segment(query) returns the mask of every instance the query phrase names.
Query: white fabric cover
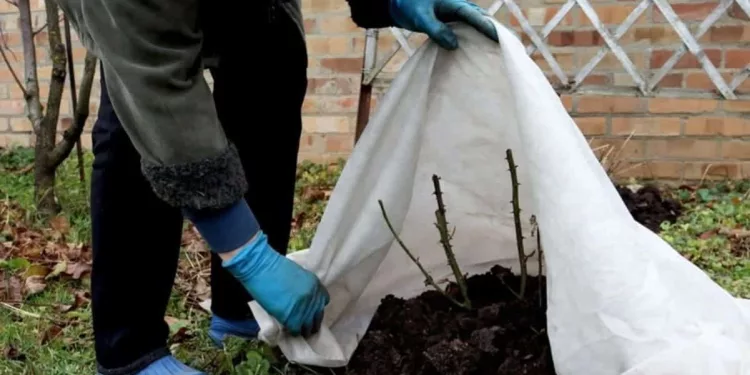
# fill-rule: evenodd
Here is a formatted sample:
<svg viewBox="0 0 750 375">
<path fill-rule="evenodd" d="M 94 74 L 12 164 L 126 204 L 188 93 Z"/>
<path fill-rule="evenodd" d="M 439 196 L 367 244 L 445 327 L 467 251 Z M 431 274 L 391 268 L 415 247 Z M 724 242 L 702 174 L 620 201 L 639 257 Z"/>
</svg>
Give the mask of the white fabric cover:
<svg viewBox="0 0 750 375">
<path fill-rule="evenodd" d="M 522 212 L 529 252 L 535 248 L 528 217 L 535 213 L 541 229 L 548 277 L 548 327 L 557 373 L 565 375 L 750 375 L 750 316 L 746 302 L 735 299 L 653 233 L 634 221 L 584 138 L 544 76 L 512 31 L 497 23 L 499 46 L 465 25 L 454 25 L 461 47 L 452 53 L 428 42 L 403 66 L 349 159 L 332 196 L 310 248 L 288 256 L 317 274 L 329 289 L 332 297 L 321 333 L 307 340 L 283 335 L 279 325 L 254 302 L 250 305 L 262 325 L 261 338 L 280 347 L 289 359 L 305 364 L 335 367 L 345 365 L 365 332 L 381 298 L 390 293 L 407 298 L 425 290 L 424 277 L 395 242 L 382 217 L 377 201 L 382 199 L 392 222 L 406 242 L 437 280 L 452 276 L 439 244 L 434 215 L 432 173 L 441 176 L 449 223 L 457 227 L 453 242 L 464 273 L 486 272 L 494 263 L 518 268 L 511 204 L 511 185 L 505 157 L 506 149 L 512 148 L 519 170 Z M 529 260 L 531 273 L 536 273 L 536 259 Z"/>
</svg>

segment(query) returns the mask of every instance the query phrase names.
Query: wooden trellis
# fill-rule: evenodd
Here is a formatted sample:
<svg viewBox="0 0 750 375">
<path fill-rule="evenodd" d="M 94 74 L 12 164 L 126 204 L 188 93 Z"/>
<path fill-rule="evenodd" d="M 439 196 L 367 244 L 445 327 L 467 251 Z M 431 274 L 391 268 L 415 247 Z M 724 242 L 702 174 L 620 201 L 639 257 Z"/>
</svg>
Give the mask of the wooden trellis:
<svg viewBox="0 0 750 375">
<path fill-rule="evenodd" d="M 692 33 L 666 0 L 641 0 L 621 24 L 611 33 L 600 20 L 589 0 L 567 0 L 550 20 L 542 28 L 540 33 L 535 30 L 515 0 L 495 0 L 487 9 L 488 13 L 494 16 L 504 5 L 518 21 L 521 28 L 528 36 L 532 44 L 526 47 L 529 55 L 538 51 L 547 63 L 552 73 L 563 84 L 557 87 L 558 93 L 572 93 L 580 91 L 583 83 L 610 50 L 634 82 L 634 87 L 620 92 L 634 95 L 651 96 L 658 95 L 656 88 L 661 81 L 676 65 L 687 52 L 694 55 L 722 98 L 729 100 L 737 99 L 736 91 L 750 75 L 750 64 L 746 65 L 727 82 L 713 64 L 698 41 L 729 9 L 735 2 L 750 18 L 750 0 L 719 0 L 714 10 L 699 24 L 695 34 Z M 618 42 L 652 4 L 660 11 L 683 43 L 660 68 L 647 77 L 640 74 L 622 46 Z M 567 75 L 556 60 L 545 40 L 577 4 L 604 41 L 604 44 L 592 58 L 571 76 Z M 362 86 L 356 137 L 358 137 L 367 122 L 372 82 L 402 48 L 410 57 L 417 49 L 411 45 L 409 39 L 413 33 L 397 28 L 390 28 L 397 42 L 393 48 L 378 60 L 377 51 L 378 30 L 367 30 Z"/>
<path fill-rule="evenodd" d="M 697 58 L 701 66 L 724 99 L 737 99 L 735 91 L 750 75 L 750 64 L 733 76 L 730 82 L 726 82 L 707 56 L 697 40 L 703 36 L 728 10 L 736 2 L 750 18 L 750 0 L 720 0 L 714 10 L 700 24 L 694 36 L 675 12 L 667 0 L 642 0 L 616 29 L 614 33 L 610 33 L 600 20 L 594 8 L 588 0 L 568 0 L 542 29 L 540 34 L 536 31 L 514 0 L 497 0 L 486 9 L 493 16 L 505 6 L 518 21 L 523 32 L 528 35 L 532 43 L 526 48 L 529 54 L 539 51 L 555 76 L 562 82 L 569 82 L 560 89 L 566 92 L 575 92 L 610 50 L 633 80 L 638 93 L 648 96 L 654 94 L 654 90 L 661 81 L 675 66 L 683 55 L 689 52 Z M 663 66 L 650 77 L 643 77 L 618 42 L 652 4 L 658 8 L 683 42 L 682 46 L 676 50 Z M 577 4 L 606 43 L 593 58 L 571 77 L 565 73 L 544 41 Z M 410 56 L 417 50 L 408 42 L 412 32 L 396 28 L 389 28 L 398 42 L 395 47 L 379 60 L 375 58 L 378 30 L 367 30 L 365 62 L 363 85 L 370 85 L 383 69 L 402 48 Z"/>
</svg>

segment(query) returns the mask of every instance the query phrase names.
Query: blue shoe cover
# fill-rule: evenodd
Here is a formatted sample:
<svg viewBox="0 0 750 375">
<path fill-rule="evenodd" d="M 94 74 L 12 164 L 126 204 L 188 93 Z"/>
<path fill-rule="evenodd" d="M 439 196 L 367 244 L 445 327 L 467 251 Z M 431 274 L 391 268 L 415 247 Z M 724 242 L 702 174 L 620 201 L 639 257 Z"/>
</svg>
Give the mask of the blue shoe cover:
<svg viewBox="0 0 750 375">
<path fill-rule="evenodd" d="M 138 375 L 207 375 L 207 374 L 187 366 L 170 355 L 171 356 L 166 356 L 152 363 L 145 369 L 138 373 Z"/>
</svg>

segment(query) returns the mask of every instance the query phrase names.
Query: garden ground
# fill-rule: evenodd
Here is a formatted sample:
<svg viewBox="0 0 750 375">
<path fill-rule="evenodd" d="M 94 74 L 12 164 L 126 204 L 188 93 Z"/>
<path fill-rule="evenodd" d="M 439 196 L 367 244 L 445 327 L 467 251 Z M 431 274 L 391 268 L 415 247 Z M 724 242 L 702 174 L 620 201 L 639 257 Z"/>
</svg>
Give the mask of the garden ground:
<svg viewBox="0 0 750 375">
<path fill-rule="evenodd" d="M 0 374 L 87 374 L 95 371 L 88 288 L 90 266 L 88 196 L 87 186 L 78 181 L 75 157 L 70 158 L 61 168 L 58 178 L 58 196 L 64 211 L 47 225 L 40 224 L 33 210 L 31 163 L 34 155 L 30 149 L 0 150 L 0 328 Z M 650 225 L 659 231 L 661 236 L 685 257 L 707 272 L 713 279 L 737 297 L 750 298 L 750 228 L 750 202 L 750 181 L 712 183 L 694 187 L 665 188 L 663 192 L 683 205 L 681 216 L 673 223 Z M 178 358 L 211 374 L 287 374 L 293 371 L 276 353 L 256 343 L 231 341 L 224 350 L 215 349 L 206 335 L 209 315 L 196 304 L 209 294 L 206 248 L 192 229 L 186 225 L 180 267 L 166 318 L 171 328 L 170 345 Z M 328 165 L 304 163 L 299 168 L 291 250 L 299 250 L 308 246 L 343 163 Z M 310 373 L 330 373 L 324 370 L 301 369 Z M 91 156 L 86 154 L 86 170 L 90 170 Z"/>
</svg>

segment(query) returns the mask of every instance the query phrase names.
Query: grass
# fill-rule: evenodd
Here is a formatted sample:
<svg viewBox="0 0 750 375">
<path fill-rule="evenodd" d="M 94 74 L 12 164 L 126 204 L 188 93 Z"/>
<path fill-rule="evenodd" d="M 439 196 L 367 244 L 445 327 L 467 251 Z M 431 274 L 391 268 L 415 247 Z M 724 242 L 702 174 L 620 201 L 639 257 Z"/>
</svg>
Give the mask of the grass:
<svg viewBox="0 0 750 375">
<path fill-rule="evenodd" d="M 22 237 L 33 242 L 30 246 L 52 247 L 55 251 L 71 253 L 89 241 L 88 189 L 78 181 L 76 161 L 74 157 L 64 163 L 58 176 L 58 196 L 64 210 L 60 218 L 67 226 L 63 237 L 40 222 L 33 209 L 33 177 L 27 168 L 33 160 L 32 152 L 25 149 L 0 151 L 0 236 L 0 302 L 7 302 L 0 309 L 0 374 L 82 374 L 95 372 L 90 305 L 88 301 L 89 280 L 87 276 L 76 279 L 66 272 L 44 282 L 45 287 L 32 295 L 24 295 L 21 303 L 9 303 L 9 281 L 34 280 L 34 275 L 47 260 L 47 274 L 62 262 L 61 257 L 47 254 L 40 258 L 28 257 L 15 253 L 8 254 L 2 244 L 18 240 L 19 228 L 40 235 Z M 750 182 L 712 184 L 696 189 L 675 190 L 671 193 L 686 205 L 685 212 L 676 224 L 664 224 L 661 236 L 687 258 L 703 269 L 715 280 L 735 296 L 750 298 L 750 234 L 743 228 L 750 228 Z M 196 305 L 198 284 L 207 280 L 207 259 L 204 249 L 187 228 L 178 279 L 168 307 L 167 318 L 171 328 L 170 347 L 178 358 L 195 367 L 213 374 L 242 375 L 287 374 L 292 372 L 278 355 L 257 343 L 231 340 L 224 350 L 215 349 L 207 335 L 209 316 Z M 343 162 L 329 165 L 301 163 L 298 173 L 290 250 L 300 250 L 309 246 L 331 190 L 343 166 Z M 86 169 L 90 172 L 91 154 L 86 154 Z"/>
</svg>

